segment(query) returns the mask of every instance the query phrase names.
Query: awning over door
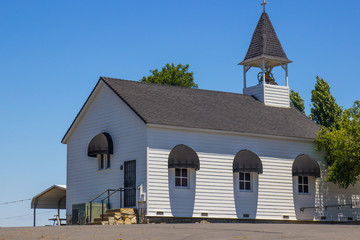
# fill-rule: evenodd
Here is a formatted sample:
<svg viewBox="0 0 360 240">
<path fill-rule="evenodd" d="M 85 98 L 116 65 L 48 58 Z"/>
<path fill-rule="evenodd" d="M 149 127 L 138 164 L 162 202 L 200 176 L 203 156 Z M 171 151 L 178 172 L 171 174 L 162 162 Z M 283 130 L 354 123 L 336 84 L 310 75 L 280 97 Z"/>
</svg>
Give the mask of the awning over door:
<svg viewBox="0 0 360 240">
<path fill-rule="evenodd" d="M 176 145 L 171 151 L 168 158 L 168 167 L 171 168 L 194 168 L 195 170 L 199 170 L 200 168 L 200 164 L 198 156 L 195 151 L 191 148 L 185 145 Z"/>
<path fill-rule="evenodd" d="M 90 142 L 88 146 L 88 156 L 91 157 L 95 157 L 99 154 L 113 154 L 113 144 L 111 136 L 107 133 L 105 132 L 95 136 Z"/>
<path fill-rule="evenodd" d="M 320 177 L 320 168 L 318 164 L 315 160 L 310 157 L 306 155 L 299 155 L 295 160 L 293 164 L 292 170 L 293 176 L 309 176 Z"/>
<path fill-rule="evenodd" d="M 236 154 L 236 155 L 234 159 L 233 166 L 233 172 L 254 172 L 261 173 L 263 172 L 263 168 L 262 163 L 259 157 L 254 153 L 248 150 L 243 150 Z"/>
</svg>

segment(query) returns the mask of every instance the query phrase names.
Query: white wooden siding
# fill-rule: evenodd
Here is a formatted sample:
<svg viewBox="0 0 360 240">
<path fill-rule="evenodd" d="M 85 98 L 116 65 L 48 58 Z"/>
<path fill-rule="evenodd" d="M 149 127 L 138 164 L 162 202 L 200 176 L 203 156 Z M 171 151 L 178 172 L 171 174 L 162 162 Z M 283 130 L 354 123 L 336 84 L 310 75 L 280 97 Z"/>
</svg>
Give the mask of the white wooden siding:
<svg viewBox="0 0 360 240">
<path fill-rule="evenodd" d="M 247 95 L 251 95 L 258 99 L 259 101 L 264 102 L 264 90 L 263 85 L 254 85 L 256 86 L 248 87 L 243 89 L 243 94 Z"/>
<path fill-rule="evenodd" d="M 129 160 L 136 160 L 137 172 L 137 185 L 143 184 L 146 191 L 146 127 L 143 121 L 117 96 L 104 84 L 100 83 L 89 103 L 87 108 L 83 110 L 85 113 L 79 123 L 75 128 L 67 143 L 67 215 L 71 214 L 72 204 L 88 202 L 88 201 L 108 188 L 117 188 L 123 186 L 123 171 L 120 170 L 120 165 Z M 108 132 L 111 136 L 113 141 L 114 153 L 111 157 L 111 168 L 104 170 L 98 170 L 98 163 L 96 158 L 87 157 L 87 151 L 88 145 L 93 137 L 102 132 Z M 119 196 L 117 193 L 113 198 L 112 207 L 118 207 L 119 203 Z"/>
<path fill-rule="evenodd" d="M 285 86 L 282 86 L 266 84 L 264 85 L 258 85 L 246 88 L 243 89 L 243 93 L 247 95 L 251 95 L 255 97 L 260 101 L 265 103 L 264 104 L 267 106 L 280 107 L 284 107 L 289 108 L 290 106 L 289 91 L 289 87 Z"/>
<path fill-rule="evenodd" d="M 322 179 L 317 179 L 317 193 L 315 197 L 315 206 L 320 207 L 320 208 L 316 210 L 314 218 L 316 220 L 321 220 L 321 216 L 325 216 L 326 220 L 335 221 L 347 221 L 348 217 L 351 217 L 355 220 L 360 220 L 360 210 L 359 206 L 352 208 L 349 206 L 339 206 L 327 207 L 325 206 L 338 205 L 343 205 L 350 204 L 359 203 L 360 199 L 360 183 L 358 183 L 354 186 L 351 186 L 347 189 L 341 189 L 336 185 L 332 183 L 326 182 Z"/>
<path fill-rule="evenodd" d="M 281 86 L 275 85 L 265 84 L 264 87 L 264 101 L 265 105 L 269 106 L 278 107 L 290 107 L 289 91 L 289 87 L 285 86 Z"/>
<path fill-rule="evenodd" d="M 167 157 L 173 147 L 179 144 L 184 144 L 194 149 L 198 154 L 200 161 L 200 170 L 196 172 L 196 187 L 193 216 L 198 218 L 204 211 L 208 212 L 209 217 L 218 217 L 235 218 L 245 213 L 256 212 L 256 218 L 269 219 L 282 219 L 284 215 L 289 215 L 291 219 L 295 219 L 295 213 L 293 201 L 292 164 L 294 159 L 299 155 L 304 153 L 316 158 L 312 143 L 276 139 L 209 133 L 204 133 L 193 131 L 185 131 L 154 128 L 148 128 L 148 142 L 149 146 L 148 159 L 148 173 L 149 177 L 148 186 L 148 214 L 153 217 L 156 211 L 163 211 L 167 216 L 172 216 L 169 199 L 165 197 L 168 193 L 168 188 L 166 184 L 168 178 Z M 244 210 L 236 212 L 234 192 L 234 178 L 232 168 L 233 160 L 236 154 L 242 149 L 247 149 L 257 154 L 262 160 L 264 172 L 258 176 L 258 192 L 257 209 L 253 208 L 253 200 L 246 203 L 253 209 L 247 209 L 244 205 Z M 164 179 L 163 183 L 160 179 Z"/>
<path fill-rule="evenodd" d="M 250 218 L 265 219 L 282 219 L 287 216 L 291 219 L 319 219 L 323 214 L 329 219 L 337 219 L 341 216 L 359 217 L 358 209 L 337 211 L 324 210 L 300 212 L 300 207 L 313 206 L 326 206 L 323 204 L 337 203 L 342 199 L 350 199 L 359 198 L 359 186 L 342 192 L 336 187 L 320 179 L 316 180 L 310 178 L 310 195 L 306 196 L 297 194 L 297 183 L 292 174 L 292 163 L 299 154 L 307 154 L 323 165 L 323 158 L 321 153 L 315 152 L 313 143 L 308 141 L 274 139 L 263 137 L 253 137 L 221 133 L 209 133 L 192 130 L 184 130 L 164 128 L 152 126 L 148 128 L 148 216 L 156 216 L 157 211 L 164 212 L 164 216 L 177 216 L 200 217 L 202 213 L 208 213 L 208 217 L 223 218 L 242 218 L 244 214 L 249 214 Z M 173 184 L 171 178 L 173 177 L 167 166 L 168 156 L 172 148 L 179 144 L 184 144 L 194 149 L 198 154 L 200 161 L 200 170 L 196 171 L 196 178 L 191 178 L 193 187 L 181 200 L 182 206 L 193 206 L 193 211 L 174 212 L 177 201 L 172 202 L 170 196 L 174 190 L 169 184 Z M 257 154 L 263 163 L 263 174 L 255 175 L 254 183 L 257 188 L 252 193 L 238 192 L 237 177 L 233 174 L 232 169 L 233 159 L 238 151 L 247 149 Z"/>
<path fill-rule="evenodd" d="M 295 208 L 296 216 L 298 220 L 314 220 L 316 214 L 314 214 L 315 210 L 314 208 L 305 208 L 302 212 L 300 209 L 304 207 L 315 207 L 316 188 L 317 186 L 315 177 L 308 177 L 309 183 L 309 194 L 303 194 L 298 192 L 298 177 L 294 175 L 293 180 L 293 186 L 294 204 Z"/>
</svg>

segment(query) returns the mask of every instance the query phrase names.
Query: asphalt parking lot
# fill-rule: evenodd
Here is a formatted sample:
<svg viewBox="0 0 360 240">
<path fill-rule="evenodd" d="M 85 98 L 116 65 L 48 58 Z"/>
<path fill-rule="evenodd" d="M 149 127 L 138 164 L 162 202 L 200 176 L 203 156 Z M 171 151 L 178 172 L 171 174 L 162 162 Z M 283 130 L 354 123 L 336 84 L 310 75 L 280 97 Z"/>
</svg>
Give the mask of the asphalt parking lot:
<svg viewBox="0 0 360 240">
<path fill-rule="evenodd" d="M 110 239 L 119 240 L 142 239 L 169 240 L 177 240 L 224 239 L 257 239 L 278 240 L 286 239 L 317 240 L 340 239 L 355 240 L 360 239 L 360 225 L 310 224 L 255 224 L 241 223 L 239 224 L 158 224 L 136 225 L 106 226 L 64 226 L 58 227 L 54 226 L 40 227 L 30 227 L 0 228 L 0 240 L 15 239 L 45 239 L 49 240 L 56 239 Z"/>
</svg>

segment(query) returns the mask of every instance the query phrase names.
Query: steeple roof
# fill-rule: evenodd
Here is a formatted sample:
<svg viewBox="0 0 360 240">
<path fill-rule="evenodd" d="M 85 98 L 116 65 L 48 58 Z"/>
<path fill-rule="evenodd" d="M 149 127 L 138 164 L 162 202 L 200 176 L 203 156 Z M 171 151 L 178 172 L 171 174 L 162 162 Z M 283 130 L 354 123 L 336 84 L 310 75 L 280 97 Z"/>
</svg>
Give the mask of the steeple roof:
<svg viewBox="0 0 360 240">
<path fill-rule="evenodd" d="M 244 60 L 239 64 L 243 65 L 254 66 L 259 67 L 259 63 L 264 59 L 267 67 L 272 67 L 291 62 L 287 57 L 276 34 L 276 33 L 267 13 L 263 12 L 258 23 L 253 35 L 249 48 Z"/>
</svg>

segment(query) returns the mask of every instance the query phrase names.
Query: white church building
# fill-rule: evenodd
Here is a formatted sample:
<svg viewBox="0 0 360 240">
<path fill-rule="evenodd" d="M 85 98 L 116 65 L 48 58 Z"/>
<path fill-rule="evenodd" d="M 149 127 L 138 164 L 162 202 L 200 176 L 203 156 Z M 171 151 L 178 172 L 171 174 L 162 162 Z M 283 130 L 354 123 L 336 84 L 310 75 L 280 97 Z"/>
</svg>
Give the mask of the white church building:
<svg viewBox="0 0 360 240">
<path fill-rule="evenodd" d="M 276 220 L 354 221 L 360 219 L 360 209 L 355 207 L 360 198 L 360 184 L 344 189 L 325 181 L 327 166 L 323 153 L 315 151 L 314 140 L 319 127 L 289 103 L 288 65 L 291 61 L 287 57 L 267 14 L 264 10 L 255 30 L 245 58 L 240 64 L 244 69 L 244 94 L 169 86 L 101 77 L 62 140 L 67 146 L 67 170 L 66 213 L 69 221 L 72 217 L 74 204 L 86 203 L 109 189 L 129 188 L 123 191 L 121 196 L 117 193 L 110 198 L 108 206 L 112 208 L 126 207 L 143 208 L 148 222 L 189 222 L 204 219 L 211 221 L 241 221 L 245 219 Z M 246 73 L 251 68 L 260 68 L 259 83 L 254 86 L 246 86 Z M 276 83 L 270 71 L 275 67 L 285 69 L 284 84 Z"/>
</svg>

